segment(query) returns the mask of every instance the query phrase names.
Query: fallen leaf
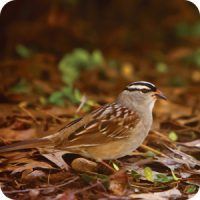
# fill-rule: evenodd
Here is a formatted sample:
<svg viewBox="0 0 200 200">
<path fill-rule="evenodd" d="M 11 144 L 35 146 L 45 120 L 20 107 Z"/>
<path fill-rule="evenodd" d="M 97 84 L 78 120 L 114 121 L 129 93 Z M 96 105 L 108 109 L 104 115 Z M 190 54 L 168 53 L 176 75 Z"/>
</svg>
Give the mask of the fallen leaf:
<svg viewBox="0 0 200 200">
<path fill-rule="evenodd" d="M 111 176 L 109 184 L 109 190 L 115 195 L 121 196 L 125 193 L 128 181 L 127 179 L 127 175 L 126 175 L 125 171 L 121 170 L 123 171 L 118 171 L 113 175 Z"/>
<path fill-rule="evenodd" d="M 49 164 L 46 162 L 44 162 L 32 160 L 31 162 L 20 166 L 15 166 L 16 169 L 13 170 L 12 173 L 13 174 L 17 173 L 22 172 L 25 170 L 31 170 L 37 168 L 49 169 L 53 169 L 53 167 Z"/>
<path fill-rule="evenodd" d="M 154 181 L 152 169 L 149 167 L 145 167 L 144 170 L 144 175 L 147 180 L 151 182 L 153 182 Z"/>
<path fill-rule="evenodd" d="M 30 172 L 30 170 L 24 170 L 22 174 L 21 179 L 24 181 L 28 181 L 26 182 L 31 181 L 33 181 L 38 179 L 42 179 L 41 180 L 47 177 L 47 175 L 45 174 L 46 173 L 40 170 L 34 170 Z"/>
<path fill-rule="evenodd" d="M 182 196 L 182 195 L 178 189 L 174 188 L 173 189 L 161 192 L 147 193 L 136 194 L 132 194 L 131 193 L 130 198 L 136 199 L 147 200 L 152 200 L 156 199 L 157 200 L 163 200 L 176 199 Z"/>
<path fill-rule="evenodd" d="M 72 168 L 77 171 L 84 172 L 96 172 L 98 169 L 98 164 L 92 161 L 88 160 L 84 158 L 77 158 L 73 160 L 71 164 Z"/>
</svg>

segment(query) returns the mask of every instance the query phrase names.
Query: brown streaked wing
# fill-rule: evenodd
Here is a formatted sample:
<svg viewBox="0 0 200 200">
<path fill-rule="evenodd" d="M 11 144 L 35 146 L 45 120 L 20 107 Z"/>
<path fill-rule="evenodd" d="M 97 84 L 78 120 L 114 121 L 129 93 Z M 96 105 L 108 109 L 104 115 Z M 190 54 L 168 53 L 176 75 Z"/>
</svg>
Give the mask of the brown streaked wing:
<svg viewBox="0 0 200 200">
<path fill-rule="evenodd" d="M 130 132 L 129 133 L 130 129 L 134 129 L 135 125 L 139 122 L 139 118 L 137 114 L 134 112 L 125 107 L 112 103 L 114 104 L 107 105 L 97 110 L 92 113 L 93 117 L 93 119 L 87 123 L 77 129 L 68 136 L 68 140 L 64 142 L 68 146 L 81 145 L 85 145 L 89 146 L 98 145 L 102 143 L 106 143 L 110 141 L 117 140 L 128 137 Z"/>
</svg>

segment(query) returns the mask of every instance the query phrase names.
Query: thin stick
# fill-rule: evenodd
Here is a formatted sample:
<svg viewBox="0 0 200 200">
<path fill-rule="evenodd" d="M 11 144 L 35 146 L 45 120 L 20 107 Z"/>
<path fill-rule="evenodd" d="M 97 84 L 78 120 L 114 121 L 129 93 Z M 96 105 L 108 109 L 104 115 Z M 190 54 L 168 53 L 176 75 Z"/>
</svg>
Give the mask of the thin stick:
<svg viewBox="0 0 200 200">
<path fill-rule="evenodd" d="M 168 156 L 153 148 L 143 144 L 142 143 L 141 148 L 142 148 L 146 150 L 152 151 L 152 152 L 156 154 L 161 155 L 164 157 L 168 158 Z"/>
<path fill-rule="evenodd" d="M 79 106 L 76 111 L 77 114 L 81 109 L 82 109 L 84 105 L 87 101 L 87 98 L 84 94 L 81 99 L 81 102 Z"/>
<path fill-rule="evenodd" d="M 101 184 L 98 182 L 94 184 L 81 189 L 74 192 L 73 194 L 75 194 L 83 192 L 95 187 Z"/>
<path fill-rule="evenodd" d="M 41 112 L 52 117 L 53 118 L 61 122 L 64 122 L 67 121 L 58 116 L 54 115 L 54 114 L 44 110 L 38 110 Z"/>
<path fill-rule="evenodd" d="M 53 189 L 56 188 L 62 187 L 71 183 L 74 182 L 80 178 L 78 177 L 74 177 L 73 179 L 69 180 L 69 181 L 59 185 L 53 185 L 48 187 L 40 188 L 33 188 L 21 190 L 16 190 L 8 191 L 4 191 L 4 193 L 10 194 L 24 192 L 28 192 L 34 189 L 37 190 L 42 191 L 40 190 L 45 190 L 53 188 Z"/>
<path fill-rule="evenodd" d="M 110 166 L 110 165 L 103 161 L 99 162 L 114 173 L 116 172 L 116 170 Z"/>
<path fill-rule="evenodd" d="M 31 117 L 31 118 L 34 122 L 35 124 L 39 125 L 39 124 L 36 119 L 30 111 L 25 108 L 25 105 L 21 104 L 20 103 L 19 108 L 23 111 L 30 117 Z"/>
</svg>

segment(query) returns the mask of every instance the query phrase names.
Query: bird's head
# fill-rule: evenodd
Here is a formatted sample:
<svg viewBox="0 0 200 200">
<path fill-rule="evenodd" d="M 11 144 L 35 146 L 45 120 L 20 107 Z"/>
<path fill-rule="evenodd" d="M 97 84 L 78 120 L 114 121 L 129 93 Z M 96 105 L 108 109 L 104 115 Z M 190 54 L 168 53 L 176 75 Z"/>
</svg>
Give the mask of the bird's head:
<svg viewBox="0 0 200 200">
<path fill-rule="evenodd" d="M 124 97 L 124 100 L 129 102 L 129 103 L 134 105 L 136 107 L 145 106 L 143 107 L 148 106 L 152 109 L 156 100 L 159 99 L 167 100 L 165 99 L 167 99 L 162 92 L 158 89 L 157 89 L 155 85 L 149 82 L 143 81 L 136 81 L 138 82 L 133 82 L 127 86 L 121 94 L 120 97 L 121 101 Z"/>
</svg>

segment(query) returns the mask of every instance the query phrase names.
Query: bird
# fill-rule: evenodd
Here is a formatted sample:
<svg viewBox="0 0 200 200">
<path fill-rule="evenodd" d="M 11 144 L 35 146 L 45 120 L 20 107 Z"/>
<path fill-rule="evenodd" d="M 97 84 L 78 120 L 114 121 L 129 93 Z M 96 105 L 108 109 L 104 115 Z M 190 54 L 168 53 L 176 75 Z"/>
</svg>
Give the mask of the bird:
<svg viewBox="0 0 200 200">
<path fill-rule="evenodd" d="M 130 154 L 140 146 L 149 133 L 153 121 L 152 112 L 154 105 L 157 99 L 167 100 L 166 96 L 152 83 L 144 81 L 137 81 L 129 84 L 124 89 L 117 97 L 114 102 L 106 104 L 92 111 L 84 116 L 72 121 L 58 130 L 58 131 L 51 135 L 40 138 L 37 138 L 8 145 L 0 147 L 0 153 L 33 148 L 40 148 L 43 152 L 52 153 L 61 151 L 61 152 L 77 154 L 86 158 L 92 159 L 98 162 L 101 162 L 107 160 L 117 159 Z"/>
</svg>

